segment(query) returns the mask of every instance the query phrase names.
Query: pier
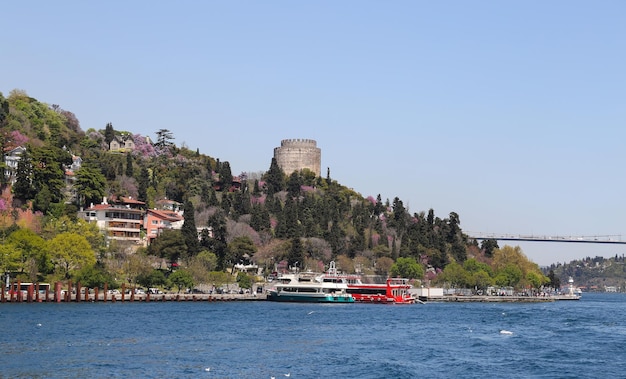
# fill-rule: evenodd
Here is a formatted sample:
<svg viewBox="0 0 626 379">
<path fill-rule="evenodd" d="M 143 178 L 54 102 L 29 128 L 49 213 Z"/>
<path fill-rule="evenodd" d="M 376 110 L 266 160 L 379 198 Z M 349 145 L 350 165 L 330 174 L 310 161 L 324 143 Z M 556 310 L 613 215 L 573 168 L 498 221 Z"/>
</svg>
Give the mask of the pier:
<svg viewBox="0 0 626 379">
<path fill-rule="evenodd" d="M 53 291 L 49 285 L 42 285 L 29 283 L 26 288 L 18 281 L 7 291 L 0 291 L 0 303 L 70 303 L 117 302 L 206 302 L 229 301 L 261 301 L 266 300 L 266 293 L 230 294 L 194 294 L 188 293 L 136 294 L 134 288 L 127 290 L 123 284 L 120 293 L 110 293 L 105 285 L 103 290 L 98 288 L 90 289 L 82 287 L 78 282 L 74 287 L 71 282 L 63 289 L 61 283 L 56 283 Z"/>
</svg>

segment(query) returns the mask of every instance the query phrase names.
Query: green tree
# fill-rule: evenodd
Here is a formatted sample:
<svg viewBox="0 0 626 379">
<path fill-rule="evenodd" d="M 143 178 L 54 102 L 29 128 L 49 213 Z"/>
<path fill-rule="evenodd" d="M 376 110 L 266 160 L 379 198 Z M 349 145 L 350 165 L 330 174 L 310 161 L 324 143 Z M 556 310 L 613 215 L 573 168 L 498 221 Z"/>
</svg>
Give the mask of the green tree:
<svg viewBox="0 0 626 379">
<path fill-rule="evenodd" d="M 524 277 L 522 270 L 517 266 L 513 264 L 509 264 L 502 269 L 496 272 L 495 280 L 496 284 L 502 287 L 508 286 L 515 287 L 519 287 L 520 280 Z"/>
<path fill-rule="evenodd" d="M 391 276 L 412 279 L 422 279 L 424 275 L 424 270 L 421 264 L 418 263 L 414 258 L 410 257 L 405 258 L 399 257 L 396 261 L 391 267 L 390 272 Z"/>
<path fill-rule="evenodd" d="M 208 275 L 210 271 L 214 270 L 217 266 L 217 258 L 215 254 L 210 252 L 206 250 L 201 251 L 195 256 L 191 258 L 187 261 L 187 269 L 192 275 L 196 283 L 207 283 L 209 280 Z"/>
<path fill-rule="evenodd" d="M 111 143 L 115 137 L 115 131 L 112 125 L 110 122 L 106 124 L 104 134 L 104 139 L 108 150 L 109 147 L 110 148 Z"/>
<path fill-rule="evenodd" d="M 208 282 L 212 284 L 214 287 L 218 288 L 222 286 L 224 284 L 230 283 L 232 276 L 229 274 L 222 271 L 212 271 L 208 273 Z"/>
<path fill-rule="evenodd" d="M 544 276 L 538 273 L 534 272 L 528 272 L 526 276 L 526 280 L 532 288 L 537 289 L 542 288 L 540 287 L 547 283 L 547 278 Z"/>
<path fill-rule="evenodd" d="M 487 239 L 482 241 L 481 246 L 481 250 L 484 252 L 485 256 L 490 258 L 494 256 L 493 255 L 494 250 L 499 248 L 497 241 L 498 240 L 491 239 Z"/>
<path fill-rule="evenodd" d="M 94 265 L 96 261 L 95 255 L 87 239 L 83 236 L 67 232 L 58 235 L 48 242 L 47 248 L 51 255 L 52 260 L 65 278 L 69 280 L 71 271 Z"/>
<path fill-rule="evenodd" d="M 63 167 L 72 164 L 72 157 L 68 152 L 53 146 L 45 146 L 41 148 L 32 148 L 32 155 L 33 179 L 33 186 L 37 192 L 47 188 L 50 192 L 51 198 L 51 202 L 56 203 L 64 201 L 62 191 L 65 187 L 65 171 Z"/>
<path fill-rule="evenodd" d="M 247 274 L 243 272 L 239 272 L 237 275 L 237 279 L 236 280 L 240 288 L 248 289 L 252 288 L 253 283 L 253 279 Z"/>
<path fill-rule="evenodd" d="M 302 179 L 299 173 L 295 171 L 289 176 L 289 177 L 287 181 L 287 190 L 290 197 L 295 198 L 299 197 L 301 193 Z"/>
<path fill-rule="evenodd" d="M 268 171 L 265 175 L 265 178 L 268 196 L 270 196 L 283 190 L 285 186 L 285 175 L 278 165 L 278 164 L 275 158 L 272 158 L 270 167 Z"/>
<path fill-rule="evenodd" d="M 81 219 L 73 219 L 68 216 L 63 216 L 58 218 L 48 218 L 42 230 L 41 235 L 44 239 L 49 240 L 62 233 L 68 232 L 80 235 L 85 237 L 91 246 L 93 250 L 99 254 L 103 254 L 106 249 L 106 238 L 95 223 L 91 223 Z"/>
<path fill-rule="evenodd" d="M 220 166 L 220 170 L 219 173 L 220 181 L 222 185 L 222 190 L 228 192 L 232 186 L 233 180 L 233 176 L 231 170 L 230 165 L 228 161 L 224 161 Z"/>
<path fill-rule="evenodd" d="M 157 136 L 157 142 L 153 145 L 161 150 L 165 150 L 170 151 L 170 150 L 173 146 L 174 145 L 172 141 L 174 140 L 173 134 L 170 130 L 166 129 L 161 129 L 156 132 Z"/>
<path fill-rule="evenodd" d="M 46 252 L 45 248 L 46 244 L 45 240 L 33 231 L 29 229 L 22 228 L 11 233 L 6 240 L 7 244 L 13 248 L 19 257 L 19 269 L 22 273 L 26 272 L 31 280 L 35 281 L 40 271 L 47 274 L 48 265 Z M 9 257 L 13 257 L 11 254 Z"/>
<path fill-rule="evenodd" d="M 12 188 L 13 193 L 16 198 L 24 202 L 33 199 L 36 194 L 36 190 L 33 185 L 34 175 L 33 163 L 32 162 L 31 156 L 28 149 L 22 153 L 17 165 L 15 176 L 15 182 Z"/>
<path fill-rule="evenodd" d="M 148 248 L 148 254 L 155 255 L 167 259 L 169 263 L 176 263 L 187 250 L 187 247 L 183 236 L 180 230 L 174 230 L 166 229 L 152 242 Z"/>
<path fill-rule="evenodd" d="M 143 202 L 147 202 L 148 198 L 147 193 L 150 181 L 149 171 L 146 167 L 142 167 L 140 171 L 138 182 L 138 200 Z"/>
<path fill-rule="evenodd" d="M 210 237 L 209 233 L 203 233 L 202 246 L 215 253 L 218 259 L 218 269 L 222 271 L 225 267 L 227 255 L 227 239 L 226 218 L 222 211 L 217 211 L 208 219 L 208 226 L 212 232 L 213 237 Z"/>
<path fill-rule="evenodd" d="M 118 287 L 113 275 L 105 269 L 105 267 L 101 264 L 96 263 L 95 265 L 87 266 L 79 270 L 74 276 L 74 280 L 83 286 L 89 288 L 98 288 L 103 289 L 106 283 L 110 288 L 114 288 Z"/>
<path fill-rule="evenodd" d="M 468 282 L 468 275 L 466 270 L 459 264 L 455 262 L 450 262 L 444 269 L 441 276 L 441 280 L 450 284 L 452 288 L 462 288 L 466 286 Z"/>
<path fill-rule="evenodd" d="M 555 274 L 554 270 L 552 269 L 550 269 L 548 276 L 548 281 L 549 279 L 548 285 L 553 288 L 556 289 L 560 288 L 561 285 L 560 280 Z"/>
<path fill-rule="evenodd" d="M 200 251 L 200 246 L 198 236 L 198 232 L 196 227 L 195 218 L 195 209 L 191 201 L 187 200 L 184 204 L 184 212 L 183 214 L 184 220 L 183 224 L 181 228 L 181 232 L 187 247 L 187 256 L 190 257 L 194 256 Z"/>
<path fill-rule="evenodd" d="M 20 251 L 12 244 L 7 242 L 0 244 L 0 273 L 10 272 L 14 272 L 19 270 L 22 266 L 22 256 Z"/>
<path fill-rule="evenodd" d="M 131 153 L 127 153 L 126 156 L 126 168 L 125 175 L 130 178 L 134 176 L 133 162 L 133 158 Z"/>
<path fill-rule="evenodd" d="M 234 265 L 240 262 L 248 264 L 258 249 L 256 247 L 250 237 L 246 236 L 241 236 L 243 237 L 238 237 L 228 244 L 228 253 L 229 259 Z"/>
<path fill-rule="evenodd" d="M 167 279 L 163 271 L 155 269 L 148 272 L 140 274 L 137 278 L 137 283 L 142 286 L 147 288 L 165 286 L 167 282 Z"/>
<path fill-rule="evenodd" d="M 291 245 L 289 250 L 288 257 L 287 261 L 289 266 L 296 266 L 302 268 L 304 265 L 304 248 L 300 237 L 295 237 L 291 239 Z"/>
<path fill-rule="evenodd" d="M 99 169 L 92 165 L 87 163 L 80 168 L 76 174 L 76 189 L 79 196 L 79 203 L 81 206 L 88 207 L 92 204 L 99 204 L 102 200 L 105 194 L 106 179 Z"/>
<path fill-rule="evenodd" d="M 178 293 L 180 293 L 183 288 L 192 288 L 194 285 L 194 281 L 192 275 L 187 271 L 183 269 L 179 269 L 172 273 L 168 278 L 170 282 L 178 288 Z"/>
</svg>

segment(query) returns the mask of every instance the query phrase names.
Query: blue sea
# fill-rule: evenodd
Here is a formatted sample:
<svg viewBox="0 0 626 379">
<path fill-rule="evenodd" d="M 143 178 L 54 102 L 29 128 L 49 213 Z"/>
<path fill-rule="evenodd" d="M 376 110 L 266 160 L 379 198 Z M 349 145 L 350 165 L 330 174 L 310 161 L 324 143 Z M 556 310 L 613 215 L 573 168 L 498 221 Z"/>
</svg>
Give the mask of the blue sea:
<svg viewBox="0 0 626 379">
<path fill-rule="evenodd" d="M 0 304 L 0 324 L 2 328 L 0 347 L 0 378 L 340 378 L 626 378 L 626 294 L 589 294 L 585 293 L 580 301 L 561 301 L 550 303 L 434 303 L 407 305 L 349 304 L 328 305 L 261 302 L 201 302 Z"/>
</svg>

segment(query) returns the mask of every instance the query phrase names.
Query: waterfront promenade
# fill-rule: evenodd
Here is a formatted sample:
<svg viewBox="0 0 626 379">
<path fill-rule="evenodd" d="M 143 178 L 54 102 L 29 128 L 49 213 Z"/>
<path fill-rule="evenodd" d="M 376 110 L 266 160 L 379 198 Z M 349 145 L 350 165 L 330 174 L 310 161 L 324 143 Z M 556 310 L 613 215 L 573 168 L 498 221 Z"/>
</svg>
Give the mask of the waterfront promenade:
<svg viewBox="0 0 626 379">
<path fill-rule="evenodd" d="M 104 290 L 96 289 L 81 288 L 80 284 L 73 286 L 69 282 L 65 290 L 61 288 L 61 283 L 57 283 L 52 291 L 48 285 L 43 290 L 36 284 L 30 285 L 24 290 L 1 291 L 0 303 L 36 303 L 53 302 L 57 303 L 82 302 L 178 302 L 182 301 L 201 302 L 228 301 L 263 301 L 267 300 L 266 292 L 253 291 L 249 293 L 227 293 L 221 294 L 213 293 L 209 294 L 203 293 L 180 293 L 174 292 L 153 294 L 147 293 L 138 293 L 133 289 L 127 289 L 123 285 L 121 291 L 108 291 L 106 285 Z M 541 296 L 508 296 L 464 295 L 446 295 L 442 296 L 417 296 L 418 302 L 422 303 L 431 302 L 478 302 L 501 303 L 534 303 L 551 302 L 565 300 L 579 300 L 581 296 L 569 295 Z M 12 288 L 21 288 L 19 284 Z"/>
<path fill-rule="evenodd" d="M 107 286 L 103 290 L 98 288 L 90 289 L 82 287 L 78 284 L 74 286 L 70 283 L 63 290 L 61 283 L 57 283 L 52 291 L 48 285 L 41 287 L 35 283 L 22 290 L 0 291 L 0 303 L 42 303 L 53 302 L 57 303 L 66 302 L 148 302 L 185 301 L 253 301 L 266 300 L 266 293 L 239 293 L 217 294 L 193 293 L 183 293 L 173 292 L 153 294 L 147 293 L 136 293 L 135 288 L 128 289 L 123 285 L 120 291 L 108 291 Z M 11 288 L 22 288 L 22 284 L 18 283 Z"/>
</svg>

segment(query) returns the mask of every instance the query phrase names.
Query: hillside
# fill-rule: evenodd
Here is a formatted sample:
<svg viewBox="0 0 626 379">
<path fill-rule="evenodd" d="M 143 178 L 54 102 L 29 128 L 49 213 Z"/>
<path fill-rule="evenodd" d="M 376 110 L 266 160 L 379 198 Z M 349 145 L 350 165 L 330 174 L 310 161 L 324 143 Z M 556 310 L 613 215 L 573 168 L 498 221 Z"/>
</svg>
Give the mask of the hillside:
<svg viewBox="0 0 626 379">
<path fill-rule="evenodd" d="M 74 114 L 56 105 L 48 105 L 28 96 L 24 91 L 12 91 L 8 97 L 0 96 L 0 143 L 7 154 L 17 147 L 24 147 L 15 167 L 8 167 L 2 183 L 5 190 L 4 235 L 19 254 L 4 262 L 4 268 L 33 280 L 40 278 L 94 276 L 94 270 L 106 277 L 126 277 L 133 281 L 149 276 L 151 268 L 167 265 L 185 268 L 199 282 L 206 282 L 210 272 L 229 272 L 236 264 L 251 263 L 268 270 L 290 268 L 322 270 L 334 259 L 343 271 L 388 275 L 398 275 L 434 283 L 478 289 L 493 285 L 537 288 L 549 282 L 535 263 L 530 262 L 519 248 L 499 247 L 495 241 L 484 241 L 480 246 L 462 232 L 460 215 L 452 211 L 447 217 L 438 217 L 432 209 L 411 214 L 401 199 L 366 198 L 329 177 L 322 178 L 307 170 L 283 173 L 274 159 L 268 163 L 268 171 L 257 176 L 242 173 L 233 176 L 228 161 L 174 145 L 174 131 L 162 129 L 155 132 L 155 138 L 117 130 L 109 123 L 99 130 L 90 129 L 83 133 Z M 179 204 L 184 216 L 182 227 L 166 229 L 148 245 L 143 224 L 141 238 L 116 235 L 109 229 L 99 239 L 93 230 L 94 224 L 84 224 L 85 211 L 100 203 L 106 199 L 146 210 L 154 209 L 165 200 Z M 76 233 L 90 235 L 89 244 L 81 253 L 83 258 L 96 254 L 96 263 L 70 262 L 64 257 L 54 258 L 54 249 L 47 245 L 58 237 L 71 238 Z M 18 248 L 22 242 L 36 237 L 13 234 L 25 228 L 35 232 L 43 239 L 36 251 Z M 17 209 L 39 217 L 40 222 L 26 224 Z M 70 229 L 66 219 L 77 224 Z M 133 267 L 123 262 L 133 260 Z"/>
<path fill-rule="evenodd" d="M 624 255 L 620 256 L 616 256 L 608 259 L 603 257 L 587 258 L 580 260 L 575 260 L 565 264 L 552 265 L 546 269 L 546 274 L 551 270 L 564 282 L 563 278 L 567 278 L 572 277 L 576 285 L 581 287 L 585 291 L 605 291 L 607 287 L 616 287 L 617 291 L 622 292 L 626 291 L 626 267 Z"/>
</svg>

